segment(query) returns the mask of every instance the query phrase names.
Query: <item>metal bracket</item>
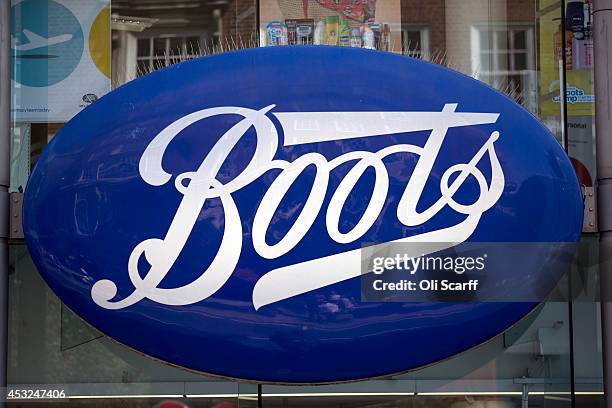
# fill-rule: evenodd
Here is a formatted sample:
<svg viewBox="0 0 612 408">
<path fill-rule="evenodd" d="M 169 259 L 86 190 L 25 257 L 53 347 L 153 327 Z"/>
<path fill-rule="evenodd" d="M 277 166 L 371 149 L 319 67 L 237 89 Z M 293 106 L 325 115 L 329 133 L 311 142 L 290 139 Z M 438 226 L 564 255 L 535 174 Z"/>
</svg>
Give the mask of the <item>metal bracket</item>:
<svg viewBox="0 0 612 408">
<path fill-rule="evenodd" d="M 9 216 L 10 220 L 9 239 L 23 239 L 24 235 L 22 223 L 22 215 L 23 193 L 13 192 L 15 193 L 10 193 L 10 203 Z"/>
<path fill-rule="evenodd" d="M 590 187 L 582 186 L 583 200 L 583 223 L 582 232 L 589 233 L 594 233 L 598 232 L 597 219 L 597 208 L 596 191 L 594 187 Z"/>
<path fill-rule="evenodd" d="M 612 231 L 612 208 L 609 203 L 612 203 L 612 179 L 607 179 L 605 180 L 599 180 L 599 185 L 597 191 L 597 200 L 600 205 L 598 206 L 599 210 L 598 219 L 598 223 L 599 231 L 605 231 L 607 232 Z"/>
</svg>

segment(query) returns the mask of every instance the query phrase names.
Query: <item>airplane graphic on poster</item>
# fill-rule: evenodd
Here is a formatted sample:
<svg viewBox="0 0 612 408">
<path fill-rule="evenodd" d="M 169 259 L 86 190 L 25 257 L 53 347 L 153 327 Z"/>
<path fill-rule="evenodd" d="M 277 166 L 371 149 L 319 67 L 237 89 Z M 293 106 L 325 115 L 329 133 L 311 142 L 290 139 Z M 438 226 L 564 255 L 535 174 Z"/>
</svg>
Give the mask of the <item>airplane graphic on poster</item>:
<svg viewBox="0 0 612 408">
<path fill-rule="evenodd" d="M 24 44 L 17 44 L 17 40 L 15 37 L 11 37 L 11 46 L 14 50 L 19 51 L 30 51 L 39 49 L 44 47 L 48 47 L 54 45 L 64 43 L 72 39 L 72 34 L 64 34 L 56 36 L 48 37 L 41 36 L 27 29 L 23 29 L 22 33 L 26 37 L 28 41 Z"/>
</svg>

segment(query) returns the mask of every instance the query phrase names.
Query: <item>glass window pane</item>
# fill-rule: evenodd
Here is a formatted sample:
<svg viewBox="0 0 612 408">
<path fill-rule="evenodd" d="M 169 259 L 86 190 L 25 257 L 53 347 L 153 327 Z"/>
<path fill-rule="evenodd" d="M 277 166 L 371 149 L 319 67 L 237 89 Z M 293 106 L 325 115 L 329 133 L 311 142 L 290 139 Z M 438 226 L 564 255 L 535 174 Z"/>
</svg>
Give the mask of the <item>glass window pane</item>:
<svg viewBox="0 0 612 408">
<path fill-rule="evenodd" d="M 183 50 L 183 38 L 181 37 L 171 37 L 169 40 L 169 51 L 170 55 L 178 55 L 182 54 Z"/>
<path fill-rule="evenodd" d="M 189 54 L 201 54 L 200 39 L 199 37 L 189 37 L 187 38 L 186 39 L 186 52 Z"/>
<path fill-rule="evenodd" d="M 517 53 L 513 54 L 514 61 L 514 65 L 513 69 L 516 70 L 523 70 L 527 69 L 527 54 L 525 53 Z"/>
<path fill-rule="evenodd" d="M 477 31 L 478 29 L 479 42 L 480 50 L 490 50 L 491 48 L 491 43 L 490 45 L 491 40 L 492 32 L 489 30 L 483 27 L 484 28 L 478 28 Z"/>
<path fill-rule="evenodd" d="M 500 71 L 506 71 L 512 68 L 509 65 L 509 55 L 507 51 L 503 51 L 505 52 L 498 52 L 494 54 L 493 66 L 495 70 Z"/>
<path fill-rule="evenodd" d="M 64 102 L 53 99 L 55 94 L 42 87 L 34 105 L 57 111 L 58 103 L 81 104 L 83 83 L 100 97 L 113 87 L 191 56 L 266 44 L 269 24 L 276 21 L 296 30 L 286 34 L 288 42 L 315 44 L 327 35 L 319 24 L 338 15 L 337 43 L 349 41 L 349 46 L 364 47 L 364 32 L 372 34 L 372 46 L 383 50 L 387 41 L 390 51 L 413 51 L 412 56 L 432 55 L 430 60 L 487 82 L 537 115 L 559 139 L 569 126 L 569 151 L 584 186 L 596 180 L 593 102 L 568 105 L 568 117 L 562 118 L 559 97 L 559 70 L 555 49 L 568 53 L 567 84 L 593 97 L 590 1 L 566 0 L 566 14 L 582 25 L 574 28 L 585 37 L 561 44 L 559 0 L 155 0 L 87 0 L 54 0 L 68 7 L 109 6 L 108 29 L 112 42 L 112 69 L 106 76 L 102 71 L 65 79 L 60 91 Z M 267 397 L 264 406 L 369 406 L 471 407 L 475 406 L 518 407 L 522 405 L 569 408 L 569 361 L 575 360 L 578 390 L 601 391 L 601 339 L 598 327 L 597 303 L 584 301 L 575 304 L 575 355 L 569 354 L 568 303 L 542 303 L 528 316 L 487 343 L 423 369 L 377 381 L 324 387 L 326 391 L 341 393 L 333 397 L 302 397 L 317 388 L 263 386 L 270 394 L 286 393 L 288 397 Z M 195 394 L 218 394 L 229 385 L 250 396 L 243 399 L 218 397 L 193 400 L 178 398 L 189 406 L 226 406 L 255 407 L 256 384 L 245 391 L 238 382 L 208 378 L 161 364 L 110 342 L 68 311 L 38 275 L 23 242 L 11 242 L 9 378 L 14 382 L 38 384 L 55 383 L 110 390 L 109 384 L 118 384 L 130 390 L 137 382 L 152 393 L 175 394 L 162 385 L 179 384 L 180 393 L 192 386 L 204 390 Z M 15 114 L 12 126 L 11 191 L 25 187 L 30 169 L 52 136 L 78 110 L 70 110 L 66 116 L 29 119 Z M 29 109 L 19 92 L 26 84 L 13 83 L 15 109 Z M 597 266 L 581 272 L 592 285 L 591 292 L 598 293 Z M 162 399 L 131 399 L 124 406 L 156 406 Z M 600 395 L 576 396 L 590 399 L 583 406 L 599 406 Z M 467 390 L 488 395 L 443 395 Z M 528 385 L 528 401 L 522 401 L 522 380 Z M 16 71 L 25 69 L 25 61 L 13 61 Z M 111 66 L 110 52 L 99 66 Z M 351 395 L 357 390 L 373 394 L 368 396 Z M 46 16 L 49 28 L 59 23 Z M 105 86 L 96 86 L 100 77 L 105 78 Z M 345 70 L 340 60 L 335 69 Z M 94 10 L 86 15 L 95 16 L 99 9 Z M 99 405 L 113 405 L 103 399 Z M 579 382 L 587 378 L 594 383 Z M 86 405 L 99 406 L 89 400 Z"/>
<path fill-rule="evenodd" d="M 153 55 L 156 56 L 165 56 L 166 54 L 166 47 L 167 39 L 165 38 L 154 38 L 153 43 Z"/>
<path fill-rule="evenodd" d="M 421 33 L 420 31 L 405 31 L 405 36 L 404 41 L 406 49 L 412 51 L 420 51 L 422 46 Z"/>
<path fill-rule="evenodd" d="M 479 57 L 478 65 L 475 69 L 477 73 L 487 72 L 491 72 L 493 69 L 492 64 L 493 66 L 493 62 L 494 54 L 493 54 L 489 52 L 481 52 L 479 55 L 480 59 Z"/>
<path fill-rule="evenodd" d="M 137 42 L 137 56 L 139 57 L 150 56 L 151 54 L 151 48 L 150 39 L 148 38 L 139 38 Z"/>
<path fill-rule="evenodd" d="M 513 43 L 514 41 L 513 48 L 515 50 L 525 50 L 526 48 L 526 32 L 523 30 L 519 30 L 517 31 L 513 31 L 512 36 L 513 34 Z"/>
<path fill-rule="evenodd" d="M 166 63 L 165 59 L 161 59 L 159 58 L 152 61 L 152 67 L 155 71 L 156 70 L 166 67 Z"/>
<path fill-rule="evenodd" d="M 495 31 L 494 34 L 495 45 L 496 49 L 501 51 L 503 50 L 507 50 L 508 48 L 508 36 L 506 31 Z"/>
<path fill-rule="evenodd" d="M 0 88 L 13 87 L 12 107 L 15 112 L 12 117 L 11 170 L 11 191 L 24 191 L 32 167 L 54 134 L 78 112 L 111 90 L 111 84 L 116 87 L 168 64 L 178 62 L 181 58 L 164 59 L 168 49 L 179 47 L 190 37 L 194 50 L 199 50 L 199 39 L 206 41 L 216 35 L 231 44 L 238 35 L 245 39 L 245 46 L 258 45 L 248 39 L 257 38 L 255 0 L 17 0 L 1 0 L 13 7 L 14 19 L 12 36 L 17 44 L 27 40 L 22 28 L 29 28 L 41 40 L 70 37 L 70 53 L 55 56 L 47 61 L 22 59 L 13 61 L 16 76 L 20 78 L 36 64 L 36 76 L 54 82 L 35 87 L 17 81 L 0 83 Z M 241 387 L 235 382 L 214 380 L 158 363 L 110 342 L 65 308 L 36 271 L 23 240 L 15 240 L 10 247 L 10 323 L 9 381 L 15 384 L 58 384 L 81 387 L 66 392 L 72 396 L 82 393 L 103 398 L 82 403 L 77 400 L 50 403 L 62 405 L 123 406 L 173 406 L 183 402 L 187 406 L 254 406 L 231 395 L 235 392 L 257 393 L 251 386 Z M 130 394 L 139 386 L 134 384 L 144 384 L 151 397 L 104 400 L 113 393 Z M 198 391 L 192 393 L 216 395 L 190 400 L 181 396 L 194 382 Z M 180 392 L 171 391 L 160 382 L 164 378 L 179 386 Z M 74 67 L 58 66 L 67 63 L 66 56 L 75 57 Z M 19 5 L 29 5 L 29 12 L 19 12 Z M 123 384 L 121 392 L 110 384 Z M 36 19 L 29 27 L 26 23 L 27 18 Z M 21 402 L 9 402 L 8 406 L 17 406 Z M 229 391 L 228 398 L 218 395 Z"/>
<path fill-rule="evenodd" d="M 138 60 L 137 63 L 137 75 L 140 76 L 147 74 L 150 70 L 150 60 L 146 59 L 147 60 Z"/>
</svg>

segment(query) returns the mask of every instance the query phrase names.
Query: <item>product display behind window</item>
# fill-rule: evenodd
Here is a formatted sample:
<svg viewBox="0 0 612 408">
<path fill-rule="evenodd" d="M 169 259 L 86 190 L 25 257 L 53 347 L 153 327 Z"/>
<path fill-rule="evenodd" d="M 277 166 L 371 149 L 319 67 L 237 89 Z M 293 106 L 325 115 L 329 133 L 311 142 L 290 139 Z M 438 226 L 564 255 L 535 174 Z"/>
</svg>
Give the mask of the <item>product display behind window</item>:
<svg viewBox="0 0 612 408">
<path fill-rule="evenodd" d="M 342 46 L 402 52 L 402 43 L 400 0 L 369 0 L 365 1 L 337 0 L 261 0 L 260 5 L 260 45 L 268 46 L 309 44 Z"/>
</svg>

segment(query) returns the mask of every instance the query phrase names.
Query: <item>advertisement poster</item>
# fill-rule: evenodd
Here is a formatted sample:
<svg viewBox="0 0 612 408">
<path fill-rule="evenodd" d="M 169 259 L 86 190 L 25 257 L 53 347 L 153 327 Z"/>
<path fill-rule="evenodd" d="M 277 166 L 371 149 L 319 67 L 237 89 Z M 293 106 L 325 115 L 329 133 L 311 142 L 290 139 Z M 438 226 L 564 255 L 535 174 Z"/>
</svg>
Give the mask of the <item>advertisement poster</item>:
<svg viewBox="0 0 612 408">
<path fill-rule="evenodd" d="M 324 7 L 338 12 L 351 19 L 363 22 L 375 18 L 376 0 L 370 0 L 363 2 L 356 2 L 349 0 L 317 0 L 317 3 Z"/>
<path fill-rule="evenodd" d="M 565 44 L 563 44 L 560 6 L 557 0 L 541 0 L 540 5 L 540 34 L 539 38 L 540 58 L 540 109 L 542 117 L 561 117 L 560 80 L 561 76 L 562 52 L 566 54 L 567 99 L 568 146 L 570 156 L 582 185 L 592 186 L 596 169 L 595 161 L 594 106 L 593 53 L 592 0 L 571 0 L 566 2 L 566 23 Z M 559 136 L 563 132 L 559 127 L 560 119 L 550 122 Z"/>
<path fill-rule="evenodd" d="M 110 0 L 13 0 L 11 12 L 11 44 L 14 67 L 12 80 L 13 94 L 13 119 L 18 122 L 66 122 L 82 109 L 92 103 L 110 90 Z"/>
<path fill-rule="evenodd" d="M 566 5 L 566 23 L 565 44 L 562 37 L 559 4 L 557 0 L 541 0 L 540 5 L 540 34 L 539 38 L 541 78 L 540 85 L 541 116 L 560 116 L 560 70 L 563 51 L 566 55 L 567 94 L 567 103 L 568 115 L 573 116 L 594 115 L 593 65 L 592 8 L 591 0 L 581 1 L 569 1 Z"/>
</svg>

